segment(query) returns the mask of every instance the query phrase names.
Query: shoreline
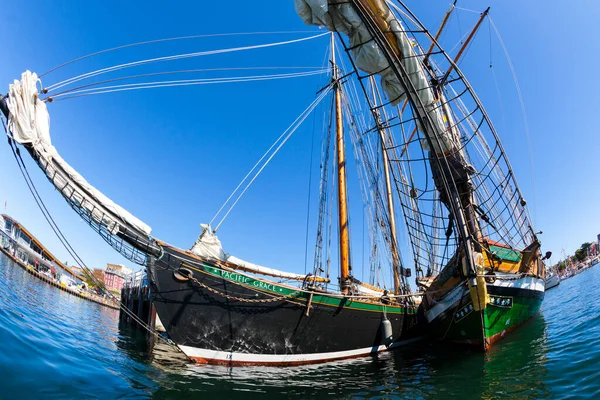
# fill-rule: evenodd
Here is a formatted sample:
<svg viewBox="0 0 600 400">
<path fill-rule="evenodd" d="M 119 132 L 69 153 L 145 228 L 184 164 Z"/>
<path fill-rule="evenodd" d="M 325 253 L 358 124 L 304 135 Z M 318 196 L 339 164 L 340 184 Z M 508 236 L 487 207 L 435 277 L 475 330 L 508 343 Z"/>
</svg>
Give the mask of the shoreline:
<svg viewBox="0 0 600 400">
<path fill-rule="evenodd" d="M 12 255 L 2 247 L 0 245 L 0 249 L 4 255 L 5 255 L 12 261 L 18 265 L 23 269 L 30 274 L 43 281 L 53 286 L 70 294 L 95 303 L 115 310 L 119 310 L 120 308 L 118 304 L 113 304 L 109 302 L 99 298 L 97 299 L 90 296 L 74 290 L 62 285 L 58 282 L 40 273 L 31 267 Z"/>
</svg>

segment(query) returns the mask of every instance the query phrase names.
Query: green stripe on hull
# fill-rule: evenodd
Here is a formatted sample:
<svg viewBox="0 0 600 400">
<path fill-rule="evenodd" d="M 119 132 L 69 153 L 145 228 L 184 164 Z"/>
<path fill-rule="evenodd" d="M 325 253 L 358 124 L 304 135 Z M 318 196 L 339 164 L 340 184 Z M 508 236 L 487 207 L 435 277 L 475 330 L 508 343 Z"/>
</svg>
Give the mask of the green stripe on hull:
<svg viewBox="0 0 600 400">
<path fill-rule="evenodd" d="M 483 312 L 483 323 L 485 327 L 482 333 L 482 313 L 473 310 L 471 302 L 464 302 L 456 310 L 452 316 L 447 316 L 453 320 L 448 327 L 449 319 L 442 320 L 437 326 L 435 334 L 439 337 L 448 341 L 465 343 L 479 345 L 483 345 L 483 338 L 488 339 L 512 329 L 525 322 L 532 317 L 539 311 L 543 297 L 526 297 L 496 296 L 496 298 L 505 299 L 510 299 L 510 306 L 501 306 L 493 304 L 488 304 Z"/>
<path fill-rule="evenodd" d="M 485 335 L 486 339 L 501 334 L 507 330 L 512 329 L 525 322 L 538 313 L 542 303 L 543 297 L 516 297 L 511 308 L 501 307 L 489 304 L 484 311 L 485 329 Z"/>
<path fill-rule="evenodd" d="M 287 296 L 295 294 L 292 299 L 308 302 L 310 295 L 306 292 L 300 292 L 296 289 L 274 283 L 274 282 L 258 279 L 237 272 L 227 271 L 203 263 L 204 270 L 211 275 L 220 277 L 228 281 L 251 287 L 263 292 L 281 296 Z M 331 296 L 324 294 L 313 294 L 312 303 L 336 307 L 350 308 L 359 310 L 392 314 L 402 314 L 417 315 L 417 307 L 405 307 L 379 304 L 359 301 L 351 298 L 338 296 Z"/>
</svg>

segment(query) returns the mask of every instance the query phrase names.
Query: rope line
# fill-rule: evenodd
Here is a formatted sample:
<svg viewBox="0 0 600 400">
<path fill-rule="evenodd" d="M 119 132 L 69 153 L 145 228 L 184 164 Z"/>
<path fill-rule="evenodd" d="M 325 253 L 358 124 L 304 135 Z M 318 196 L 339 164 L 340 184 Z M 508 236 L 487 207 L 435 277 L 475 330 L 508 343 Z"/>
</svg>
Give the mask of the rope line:
<svg viewBox="0 0 600 400">
<path fill-rule="evenodd" d="M 273 32 L 248 32 L 232 33 L 210 34 L 194 35 L 160 39 L 138 42 L 114 47 L 88 54 L 74 59 L 59 65 L 45 72 L 39 76 L 41 78 L 50 73 L 73 63 L 98 55 L 109 52 L 127 48 L 150 44 L 172 41 L 204 38 L 233 36 L 252 35 L 286 34 L 313 33 L 315 31 L 275 31 Z"/>
<path fill-rule="evenodd" d="M 215 233 L 244 194 L 282 147 L 327 94 L 332 90 L 330 86 L 325 90 L 309 105 L 271 146 L 263 155 L 241 181 L 214 216 L 211 220 L 211 224 L 234 196 L 239 189 L 270 152 L 273 150 L 272 152 L 238 196 L 217 225 L 214 230 Z M 273 149 L 276 145 L 277 146 L 274 150 Z"/>
<path fill-rule="evenodd" d="M 49 92 L 76 82 L 103 74 L 127 68 L 159 62 L 178 60 L 218 54 L 223 54 L 272 47 L 297 43 L 315 39 L 328 34 L 329 33 L 324 33 L 298 39 L 271 43 L 248 46 L 227 48 L 225 49 L 214 50 L 186 53 L 175 55 L 159 57 L 126 63 L 100 69 L 76 76 L 46 87 Z"/>
<path fill-rule="evenodd" d="M 534 205 L 533 210 L 533 222 L 535 223 L 536 210 L 535 203 L 536 205 L 535 192 L 535 172 L 533 156 L 533 149 L 527 115 L 521 89 L 512 60 L 508 52 L 508 50 L 502 37 L 498 29 L 491 16 L 488 16 L 491 25 L 501 45 L 509 66 L 517 92 L 521 109 L 528 146 L 529 158 L 530 158 L 531 178 L 532 189 L 531 193 Z"/>
<path fill-rule="evenodd" d="M 195 73 L 231 71 L 245 71 L 268 70 L 310 70 L 325 69 L 325 66 L 255 66 L 253 67 L 225 67 L 211 68 L 189 69 L 156 72 L 139 74 L 113 78 L 94 82 L 66 89 L 54 95 L 54 97 L 64 93 L 113 82 L 137 79 L 139 78 L 155 76 Z"/>
<path fill-rule="evenodd" d="M 286 74 L 279 74 L 263 75 L 216 78 L 205 78 L 151 82 L 137 83 L 132 83 L 77 90 L 67 91 L 50 97 L 54 102 L 56 98 L 66 97 L 61 100 L 89 95 L 109 93 L 125 91 L 168 87 L 191 86 L 209 84 L 233 83 L 262 81 L 303 77 L 318 75 L 329 72 L 326 69 L 322 70 L 318 70 Z"/>
<path fill-rule="evenodd" d="M 67 251 L 85 271 L 87 276 L 99 287 L 103 289 L 119 306 L 123 311 L 144 329 L 166 343 L 171 345 L 175 344 L 171 340 L 163 337 L 159 334 L 124 305 L 116 296 L 106 289 L 104 283 L 98 280 L 83 260 L 68 241 L 49 211 L 38 192 L 17 147 L 13 146 L 13 140 L 10 135 L 6 125 L 2 118 L 2 123 L 10 145 L 13 155 L 28 188 L 41 212 L 55 234 Z"/>
</svg>

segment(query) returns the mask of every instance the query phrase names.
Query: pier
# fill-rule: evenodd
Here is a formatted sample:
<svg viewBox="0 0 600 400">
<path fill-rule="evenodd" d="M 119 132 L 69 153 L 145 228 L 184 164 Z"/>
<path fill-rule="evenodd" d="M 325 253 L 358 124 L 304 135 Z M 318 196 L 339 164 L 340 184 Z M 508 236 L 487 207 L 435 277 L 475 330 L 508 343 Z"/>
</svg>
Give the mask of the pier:
<svg viewBox="0 0 600 400">
<path fill-rule="evenodd" d="M 77 297 L 114 309 L 120 309 L 119 304 L 111 298 L 105 298 L 90 292 L 81 291 L 67 284 L 66 282 L 57 280 L 54 274 L 41 272 L 40 269 L 51 270 L 59 270 L 76 279 L 83 281 L 82 277 L 76 274 L 52 255 L 28 230 L 19 223 L 6 215 L 2 215 L 0 227 L 0 250 L 12 261 L 30 274 L 43 281 L 59 289 Z"/>
<path fill-rule="evenodd" d="M 165 330 L 157 315 L 155 308 L 151 300 L 151 290 L 148 281 L 146 272 L 142 270 L 133 273 L 125 283 L 121 293 L 121 303 L 151 328 L 159 332 L 164 332 Z M 139 325 L 121 309 L 120 320 L 139 327 Z"/>
<path fill-rule="evenodd" d="M 0 246 L 0 250 L 12 261 L 30 274 L 43 281 L 53 286 L 70 294 L 101 305 L 116 310 L 120 308 L 118 304 L 115 302 L 110 301 L 99 296 L 88 293 L 81 292 L 71 288 L 52 278 L 36 270 L 30 265 L 25 263 L 16 257 L 10 254 L 5 248 Z"/>
</svg>

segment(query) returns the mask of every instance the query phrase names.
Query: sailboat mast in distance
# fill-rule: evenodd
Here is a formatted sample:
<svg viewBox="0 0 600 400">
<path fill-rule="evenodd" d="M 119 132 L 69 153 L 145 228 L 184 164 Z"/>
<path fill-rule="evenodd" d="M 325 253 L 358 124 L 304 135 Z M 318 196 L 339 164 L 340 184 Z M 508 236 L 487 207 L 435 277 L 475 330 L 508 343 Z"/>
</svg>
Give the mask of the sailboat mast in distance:
<svg viewBox="0 0 600 400">
<path fill-rule="evenodd" d="M 350 261 L 349 235 L 348 218 L 347 195 L 346 169 L 346 165 L 343 124 L 341 109 L 341 89 L 338 80 L 338 70 L 335 61 L 335 37 L 333 33 L 331 35 L 331 62 L 333 70 L 332 75 L 335 99 L 336 133 L 337 167 L 339 232 L 340 250 L 340 286 L 343 293 L 347 293 L 349 289 Z"/>
</svg>

